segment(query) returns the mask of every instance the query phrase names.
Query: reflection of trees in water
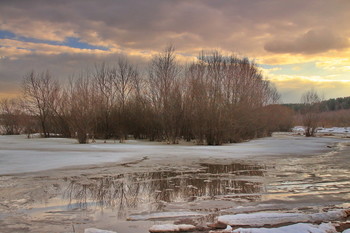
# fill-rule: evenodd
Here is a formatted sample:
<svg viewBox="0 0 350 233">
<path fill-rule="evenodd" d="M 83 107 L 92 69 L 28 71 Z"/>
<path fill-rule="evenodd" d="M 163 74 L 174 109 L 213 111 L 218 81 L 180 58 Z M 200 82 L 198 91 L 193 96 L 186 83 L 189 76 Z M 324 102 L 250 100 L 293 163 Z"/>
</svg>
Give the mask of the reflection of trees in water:
<svg viewBox="0 0 350 233">
<path fill-rule="evenodd" d="M 198 171 L 163 171 L 121 174 L 115 176 L 93 177 L 83 181 L 78 179 L 72 180 L 68 186 L 64 194 L 65 198 L 69 199 L 71 205 L 74 203 L 78 204 L 80 208 L 87 208 L 89 204 L 102 207 L 116 208 L 121 218 L 127 209 L 133 209 L 143 206 L 148 210 L 160 210 L 163 206 L 162 202 L 179 202 L 192 200 L 198 197 L 204 197 L 210 199 L 214 199 L 218 196 L 232 194 L 253 194 L 260 193 L 262 188 L 261 183 L 244 180 L 242 176 L 264 176 L 264 168 L 257 165 L 247 165 L 237 163 L 228 165 L 208 164 L 201 164 L 202 169 Z"/>
</svg>

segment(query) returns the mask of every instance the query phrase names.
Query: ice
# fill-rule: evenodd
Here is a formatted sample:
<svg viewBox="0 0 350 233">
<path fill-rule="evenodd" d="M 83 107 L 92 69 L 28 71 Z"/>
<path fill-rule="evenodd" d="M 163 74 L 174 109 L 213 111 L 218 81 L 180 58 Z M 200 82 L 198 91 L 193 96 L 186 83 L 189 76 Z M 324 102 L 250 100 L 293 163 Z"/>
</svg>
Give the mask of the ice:
<svg viewBox="0 0 350 233">
<path fill-rule="evenodd" d="M 303 223 L 300 223 L 292 225 L 276 228 L 240 228 L 230 232 L 235 233 L 337 233 L 337 232 L 334 226 L 330 223 L 323 223 L 320 225 L 315 225 Z"/>
<path fill-rule="evenodd" d="M 175 218 L 180 217 L 188 217 L 199 216 L 203 215 L 203 214 L 196 212 L 161 212 L 159 213 L 154 213 L 142 215 L 132 215 L 127 218 L 129 219 L 127 220 L 132 221 L 149 220 L 154 219 Z"/>
<path fill-rule="evenodd" d="M 295 133 L 305 133 L 305 129 L 304 126 L 296 126 L 292 128 L 292 131 Z"/>
<path fill-rule="evenodd" d="M 349 132 L 350 134 L 350 127 L 338 127 L 324 128 L 320 127 L 316 129 L 316 133 L 319 134 L 334 134 L 347 135 Z M 292 132 L 301 134 L 305 133 L 305 127 L 303 126 L 296 126 L 292 128 Z"/>
<path fill-rule="evenodd" d="M 312 222 L 310 223 L 319 222 L 326 222 L 331 221 L 340 220 L 349 216 L 350 212 L 349 210 L 336 210 L 323 213 L 308 214 L 296 213 L 272 213 L 264 212 L 248 214 L 224 215 L 218 217 L 218 222 L 224 224 L 235 226 L 247 226 L 247 225 L 255 227 L 261 227 L 265 225 L 274 225 L 288 223 L 299 223 Z"/>
<path fill-rule="evenodd" d="M 150 228 L 149 231 L 150 232 L 154 233 L 159 232 L 176 232 L 191 231 L 196 229 L 196 227 L 192 225 L 186 224 L 175 225 L 173 224 L 164 224 L 162 225 L 155 225 Z"/>
<path fill-rule="evenodd" d="M 332 133 L 343 134 L 347 134 L 349 132 L 350 128 L 348 127 L 333 127 L 331 128 L 321 128 L 317 129 L 317 132 L 320 133 Z"/>
<path fill-rule="evenodd" d="M 288 155 L 313 154 L 317 152 L 327 151 L 326 145 L 336 142 L 341 141 L 341 139 L 327 138 L 306 138 L 302 137 L 264 138 L 250 141 L 245 143 L 231 144 L 216 147 L 210 146 L 184 145 L 166 145 L 145 141 L 141 141 L 129 143 L 113 143 L 112 141 L 108 143 L 82 144 L 77 144 L 75 139 L 53 138 L 37 138 L 27 139 L 24 134 L 14 136 L 0 136 L 0 174 L 6 174 L 39 171 L 70 166 L 91 165 L 114 162 L 129 161 L 140 159 L 146 156 L 151 159 L 181 159 L 190 157 L 193 158 L 247 158 L 252 156 L 277 155 Z"/>
<path fill-rule="evenodd" d="M 93 228 L 88 228 L 84 230 L 84 233 L 116 233 L 118 232 L 112 231 L 104 230 Z"/>
</svg>

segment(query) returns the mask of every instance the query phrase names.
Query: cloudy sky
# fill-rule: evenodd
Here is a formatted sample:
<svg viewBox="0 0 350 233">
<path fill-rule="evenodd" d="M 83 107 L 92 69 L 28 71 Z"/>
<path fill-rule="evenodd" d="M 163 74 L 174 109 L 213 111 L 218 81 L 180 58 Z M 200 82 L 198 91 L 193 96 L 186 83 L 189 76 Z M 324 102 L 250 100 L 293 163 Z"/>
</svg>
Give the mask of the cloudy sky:
<svg viewBox="0 0 350 233">
<path fill-rule="evenodd" d="M 55 1 L 37 0 L 0 0 L 0 97 L 13 96 L 17 93 L 23 76 L 31 70 L 41 71 L 50 70 L 54 77 L 62 79 L 100 61 L 112 61 L 120 54 L 127 54 L 133 62 L 146 64 L 150 57 L 170 44 L 175 46 L 182 62 L 192 62 L 201 50 L 219 49 L 225 53 L 233 53 L 255 59 L 268 79 L 275 83 L 285 103 L 298 102 L 303 91 L 314 88 L 329 98 L 350 96 L 350 0 L 344 0 L 129 0 L 59 0 Z"/>
</svg>

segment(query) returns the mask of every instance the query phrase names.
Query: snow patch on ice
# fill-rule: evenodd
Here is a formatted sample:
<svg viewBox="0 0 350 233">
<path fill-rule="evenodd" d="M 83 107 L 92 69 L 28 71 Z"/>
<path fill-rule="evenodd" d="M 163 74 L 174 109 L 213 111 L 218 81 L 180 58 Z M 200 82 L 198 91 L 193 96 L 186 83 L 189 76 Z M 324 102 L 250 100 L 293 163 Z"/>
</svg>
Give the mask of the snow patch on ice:
<svg viewBox="0 0 350 233">
<path fill-rule="evenodd" d="M 84 233 L 118 233 L 113 231 L 104 230 L 93 228 L 88 228 L 84 230 Z"/>
<path fill-rule="evenodd" d="M 333 221 L 345 218 L 349 215 L 349 210 L 336 210 L 323 213 L 308 214 L 296 213 L 270 213 L 266 212 L 247 214 L 225 215 L 218 217 L 218 222 L 221 223 L 233 226 L 247 226 L 247 225 L 251 226 L 258 227 L 266 225 L 274 225 L 286 223 L 294 223 L 313 222 L 311 223 L 318 222 L 324 222 Z"/>
<path fill-rule="evenodd" d="M 350 127 L 333 127 L 331 128 L 319 128 L 317 129 L 317 133 L 336 133 L 345 134 L 349 132 L 350 131 Z"/>
<path fill-rule="evenodd" d="M 344 135 L 350 133 L 350 127 L 335 127 L 327 128 L 319 127 L 316 129 L 316 133 L 321 134 L 342 134 Z M 294 133 L 303 134 L 305 133 L 305 127 L 303 126 L 296 126 L 292 128 L 292 132 Z"/>
<path fill-rule="evenodd" d="M 155 225 L 150 228 L 149 231 L 153 233 L 160 232 L 174 232 L 191 231 L 196 229 L 196 227 L 195 226 L 187 224 L 173 225 L 175 224 L 165 224 L 161 225 Z"/>
<path fill-rule="evenodd" d="M 155 219 L 171 218 L 184 217 L 202 216 L 203 214 L 196 212 L 162 212 L 158 213 L 154 213 L 143 215 L 133 215 L 129 216 L 127 220 L 132 221 L 148 220 Z"/>
<path fill-rule="evenodd" d="M 323 223 L 320 225 L 315 225 L 303 223 L 300 223 L 292 225 L 276 228 L 245 228 L 247 229 L 241 228 L 237 229 L 231 232 L 234 233 L 337 233 L 337 232 L 334 226 L 330 223 Z"/>
<path fill-rule="evenodd" d="M 292 132 L 297 133 L 305 133 L 305 127 L 303 126 L 296 126 L 292 128 Z"/>
</svg>

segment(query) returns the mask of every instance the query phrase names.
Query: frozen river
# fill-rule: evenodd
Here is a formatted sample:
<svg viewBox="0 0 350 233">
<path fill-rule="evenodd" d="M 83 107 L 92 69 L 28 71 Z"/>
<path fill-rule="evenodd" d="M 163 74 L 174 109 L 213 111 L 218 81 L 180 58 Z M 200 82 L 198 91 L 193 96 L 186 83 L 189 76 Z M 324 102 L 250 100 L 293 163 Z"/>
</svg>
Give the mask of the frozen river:
<svg viewBox="0 0 350 233">
<path fill-rule="evenodd" d="M 245 143 L 224 145 L 216 147 L 212 146 L 178 145 L 166 145 L 144 141 L 128 141 L 122 144 L 111 141 L 107 143 L 81 144 L 77 144 L 74 139 L 67 139 L 53 138 L 43 139 L 39 138 L 29 139 L 22 135 L 18 136 L 0 136 L 0 174 L 31 172 L 65 167 L 68 166 L 91 165 L 112 162 L 118 162 L 139 159 L 146 156 L 150 158 L 158 159 L 162 159 L 170 158 L 174 159 L 199 158 L 249 158 L 267 155 L 304 155 L 322 152 L 331 151 L 326 146 L 341 140 L 338 139 L 324 138 L 286 137 L 265 138 L 251 141 Z"/>
</svg>

